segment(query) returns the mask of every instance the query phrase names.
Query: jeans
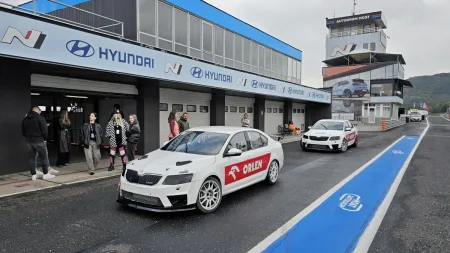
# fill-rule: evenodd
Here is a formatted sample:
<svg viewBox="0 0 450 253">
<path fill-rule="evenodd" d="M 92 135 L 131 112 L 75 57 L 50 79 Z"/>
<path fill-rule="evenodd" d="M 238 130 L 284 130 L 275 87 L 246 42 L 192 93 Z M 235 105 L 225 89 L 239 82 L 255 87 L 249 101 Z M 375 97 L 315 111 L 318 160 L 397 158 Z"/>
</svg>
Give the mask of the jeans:
<svg viewBox="0 0 450 253">
<path fill-rule="evenodd" d="M 36 174 L 36 169 L 37 165 L 36 158 L 36 152 L 41 159 L 42 165 L 42 170 L 44 174 L 47 174 L 49 165 L 48 162 L 48 156 L 47 147 L 45 142 L 33 143 L 31 142 L 27 144 L 29 162 L 29 166 L 31 174 L 34 175 Z"/>
<path fill-rule="evenodd" d="M 35 169 L 37 169 L 37 163 L 39 155 L 37 151 L 35 154 L 34 165 Z M 48 149 L 47 151 L 47 158 L 46 156 L 48 166 L 50 167 L 50 164 L 48 156 Z"/>
</svg>

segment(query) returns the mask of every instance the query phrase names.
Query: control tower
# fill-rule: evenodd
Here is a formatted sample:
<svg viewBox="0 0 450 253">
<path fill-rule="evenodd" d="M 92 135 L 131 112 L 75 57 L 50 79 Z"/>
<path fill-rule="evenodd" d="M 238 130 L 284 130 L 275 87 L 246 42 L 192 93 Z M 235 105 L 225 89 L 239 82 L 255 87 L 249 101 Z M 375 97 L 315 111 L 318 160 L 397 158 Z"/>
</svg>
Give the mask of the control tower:
<svg viewBox="0 0 450 253">
<path fill-rule="evenodd" d="M 387 22 L 381 10 L 376 12 L 373 12 L 349 16 L 334 18 L 326 18 L 326 27 L 329 29 L 326 40 L 326 60 L 345 55 L 350 53 L 365 52 L 386 53 L 387 41 L 387 37 L 383 29 L 387 29 Z"/>
</svg>

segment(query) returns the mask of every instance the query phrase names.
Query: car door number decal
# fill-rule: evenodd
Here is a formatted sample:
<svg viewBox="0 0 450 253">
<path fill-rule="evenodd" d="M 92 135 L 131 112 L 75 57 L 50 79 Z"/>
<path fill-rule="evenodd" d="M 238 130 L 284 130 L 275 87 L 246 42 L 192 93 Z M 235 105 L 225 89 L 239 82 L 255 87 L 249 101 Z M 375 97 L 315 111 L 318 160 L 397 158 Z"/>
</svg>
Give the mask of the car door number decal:
<svg viewBox="0 0 450 253">
<path fill-rule="evenodd" d="M 346 134 L 346 138 L 348 142 L 353 140 L 354 138 L 355 140 L 355 133 L 353 133 L 355 132 L 351 133 L 347 135 Z"/>
<path fill-rule="evenodd" d="M 238 163 L 230 165 L 225 167 L 225 185 L 227 185 L 235 182 L 264 171 L 267 170 L 271 156 L 271 153 L 265 155 L 254 158 Z"/>
</svg>

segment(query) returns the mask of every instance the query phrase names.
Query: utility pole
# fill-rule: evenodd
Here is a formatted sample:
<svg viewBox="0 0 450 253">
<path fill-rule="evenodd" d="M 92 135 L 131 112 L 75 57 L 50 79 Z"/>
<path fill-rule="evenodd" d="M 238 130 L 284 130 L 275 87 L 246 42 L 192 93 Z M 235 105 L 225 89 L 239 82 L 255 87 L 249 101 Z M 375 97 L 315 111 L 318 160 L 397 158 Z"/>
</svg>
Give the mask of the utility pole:
<svg viewBox="0 0 450 253">
<path fill-rule="evenodd" d="M 357 3 L 356 0 L 353 0 L 353 9 L 352 14 L 355 15 L 356 13 L 356 7 Z"/>
</svg>

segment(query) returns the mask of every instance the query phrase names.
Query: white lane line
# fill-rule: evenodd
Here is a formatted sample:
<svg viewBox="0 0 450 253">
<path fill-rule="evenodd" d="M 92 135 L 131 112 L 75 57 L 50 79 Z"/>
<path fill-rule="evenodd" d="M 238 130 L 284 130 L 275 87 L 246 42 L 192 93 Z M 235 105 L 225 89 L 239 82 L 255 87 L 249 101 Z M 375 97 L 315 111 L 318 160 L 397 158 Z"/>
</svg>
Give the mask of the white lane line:
<svg viewBox="0 0 450 253">
<path fill-rule="evenodd" d="M 354 253 L 366 253 L 369 249 L 372 242 L 392 201 L 404 175 L 415 153 L 423 138 L 427 132 L 430 126 L 427 117 L 426 119 L 427 123 L 427 127 L 425 128 L 420 136 L 418 141 L 411 152 L 398 174 L 391 186 L 386 196 L 381 204 L 378 208 L 374 216 L 366 229 L 360 238 L 355 248 Z"/>
<path fill-rule="evenodd" d="M 439 116 L 442 118 L 448 121 L 450 121 L 450 119 L 446 118 L 442 116 Z M 433 116 L 436 117 L 438 116 Z"/>
<path fill-rule="evenodd" d="M 370 165 L 372 163 L 380 157 L 386 152 L 390 149 L 401 140 L 406 136 L 402 136 L 397 140 L 365 164 L 346 178 L 340 182 L 327 192 L 317 199 L 311 204 L 279 228 L 250 250 L 248 253 L 259 253 L 263 251 L 267 248 L 274 242 L 281 237 L 286 233 L 301 220 L 321 204 L 338 190 L 344 185 L 351 180 Z"/>
<path fill-rule="evenodd" d="M 440 135 L 428 135 L 425 137 L 437 137 L 450 138 L 450 136 Z"/>
</svg>

